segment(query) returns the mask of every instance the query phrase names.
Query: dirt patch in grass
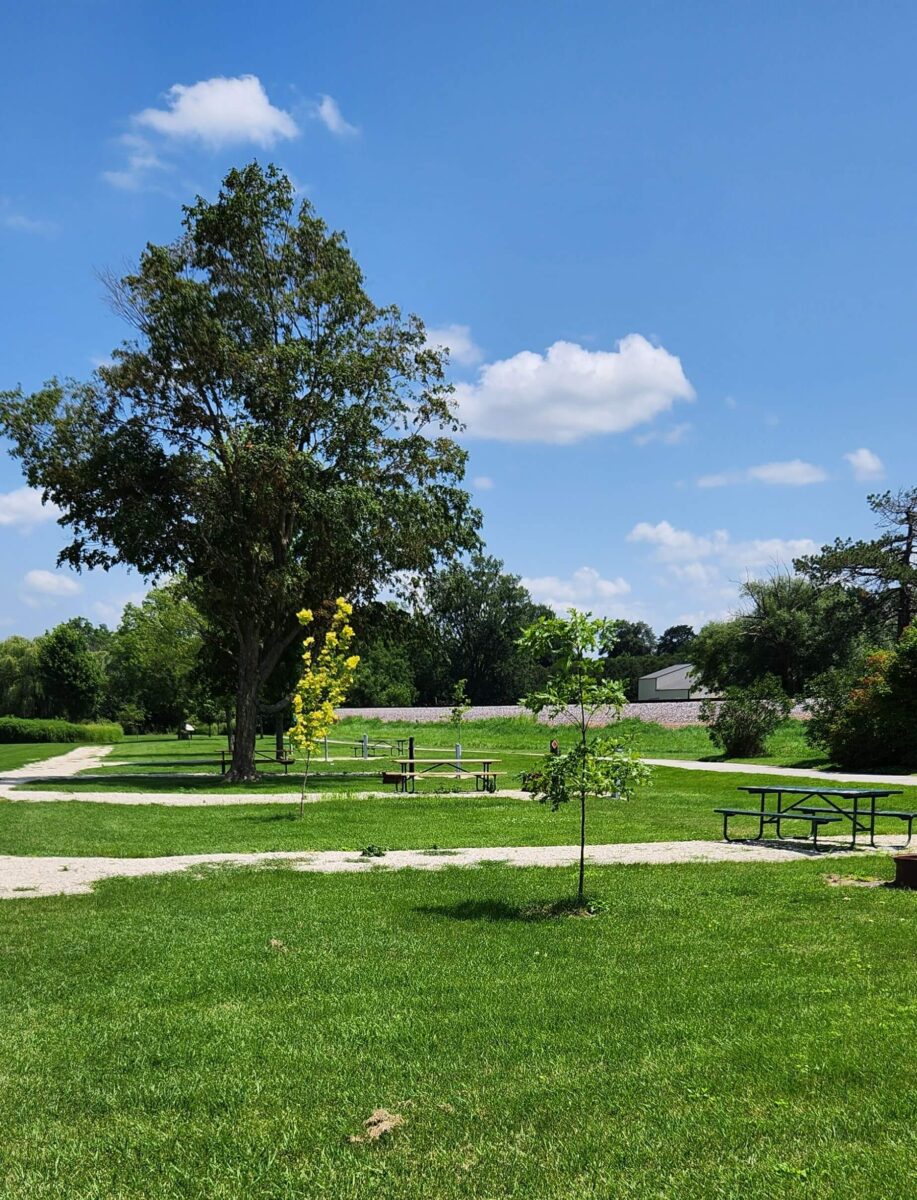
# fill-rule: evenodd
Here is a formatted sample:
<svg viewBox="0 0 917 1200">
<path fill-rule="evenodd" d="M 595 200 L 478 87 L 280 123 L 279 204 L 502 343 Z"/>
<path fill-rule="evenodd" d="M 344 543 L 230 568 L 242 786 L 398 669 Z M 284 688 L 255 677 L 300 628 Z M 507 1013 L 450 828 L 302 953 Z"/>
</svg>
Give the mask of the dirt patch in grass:
<svg viewBox="0 0 917 1200">
<path fill-rule="evenodd" d="M 872 888 L 888 886 L 888 881 L 880 878 L 852 876 L 846 876 L 834 874 L 825 875 L 825 881 L 829 886 L 838 887 L 859 887 Z"/>
<path fill-rule="evenodd" d="M 349 1135 L 347 1141 L 351 1144 L 364 1144 L 377 1142 L 391 1133 L 397 1128 L 404 1125 L 404 1118 L 399 1114 L 381 1108 L 374 1111 L 363 1123 L 364 1133 Z"/>
</svg>

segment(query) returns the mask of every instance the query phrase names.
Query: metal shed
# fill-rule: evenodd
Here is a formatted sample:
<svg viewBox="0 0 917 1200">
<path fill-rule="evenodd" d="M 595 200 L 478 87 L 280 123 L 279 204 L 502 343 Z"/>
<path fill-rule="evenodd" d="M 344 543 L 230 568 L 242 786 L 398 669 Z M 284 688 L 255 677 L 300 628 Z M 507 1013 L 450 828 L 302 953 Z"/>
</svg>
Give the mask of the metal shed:
<svg viewBox="0 0 917 1200">
<path fill-rule="evenodd" d="M 693 668 L 689 662 L 670 666 L 640 677 L 638 681 L 638 702 L 691 700 L 701 698 L 708 694 L 705 690 L 693 684 L 692 676 Z"/>
</svg>

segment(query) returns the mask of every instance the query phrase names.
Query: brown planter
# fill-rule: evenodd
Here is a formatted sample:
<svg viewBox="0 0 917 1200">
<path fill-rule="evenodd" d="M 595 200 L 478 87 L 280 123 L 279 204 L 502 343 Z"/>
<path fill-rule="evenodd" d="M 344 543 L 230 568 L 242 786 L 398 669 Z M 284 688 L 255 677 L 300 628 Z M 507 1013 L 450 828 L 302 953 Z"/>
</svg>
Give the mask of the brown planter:
<svg viewBox="0 0 917 1200">
<path fill-rule="evenodd" d="M 894 856 L 895 872 L 894 887 L 917 890 L 917 853 L 901 854 Z"/>
</svg>

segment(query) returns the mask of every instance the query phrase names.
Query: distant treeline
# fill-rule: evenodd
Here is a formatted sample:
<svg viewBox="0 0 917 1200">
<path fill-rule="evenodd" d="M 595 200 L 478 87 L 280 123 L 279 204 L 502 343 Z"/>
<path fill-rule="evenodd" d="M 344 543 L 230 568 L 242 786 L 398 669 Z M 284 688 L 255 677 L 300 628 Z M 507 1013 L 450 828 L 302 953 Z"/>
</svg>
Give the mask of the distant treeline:
<svg viewBox="0 0 917 1200">
<path fill-rule="evenodd" d="M 186 721 L 202 726 L 224 725 L 231 717 L 234 664 L 228 640 L 208 627 L 180 579 L 151 590 L 140 605 L 128 605 L 116 630 L 76 617 L 33 639 L 13 636 L 0 643 L 0 713 L 23 718 L 57 718 L 75 722 L 109 719 L 130 732 L 171 730 Z M 518 577 L 506 572 L 498 559 L 479 553 L 436 572 L 416 597 L 357 605 L 353 617 L 361 663 L 349 702 L 360 706 L 449 705 L 459 684 L 473 704 L 512 704 L 543 681 L 550 663 L 531 661 L 516 645 L 522 630 L 549 609 L 535 602 Z M 685 658 L 695 636 L 690 626 L 674 626 L 657 637 L 646 623 L 621 621 L 616 647 L 607 661 L 608 675 L 625 681 L 629 698 L 635 698 L 638 676 Z M 294 643 L 262 695 L 268 725 L 295 681 L 301 647 Z"/>
</svg>

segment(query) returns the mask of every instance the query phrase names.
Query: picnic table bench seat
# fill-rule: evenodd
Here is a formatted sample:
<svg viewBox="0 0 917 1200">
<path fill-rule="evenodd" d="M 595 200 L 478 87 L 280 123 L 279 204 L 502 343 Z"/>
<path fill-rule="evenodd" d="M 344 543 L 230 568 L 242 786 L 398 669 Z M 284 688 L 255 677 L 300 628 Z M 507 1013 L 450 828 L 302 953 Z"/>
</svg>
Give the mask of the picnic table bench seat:
<svg viewBox="0 0 917 1200">
<path fill-rule="evenodd" d="M 779 826 L 783 820 L 801 820 L 809 823 L 813 846 L 817 846 L 818 832 L 821 827 L 842 820 L 840 815 L 821 815 L 800 810 L 792 810 L 780 812 L 767 812 L 760 809 L 719 807 L 715 809 L 716 813 L 723 815 L 723 836 L 725 841 L 738 841 L 747 839 L 730 838 L 728 834 L 728 821 L 731 816 L 748 816 L 756 818 L 759 823 L 758 838 L 762 837 L 764 826 L 770 823 Z"/>
<path fill-rule="evenodd" d="M 838 811 L 844 816 L 851 820 L 855 817 L 860 820 L 865 816 L 879 818 L 897 819 L 907 823 L 907 845 L 912 839 L 914 821 L 917 821 L 917 811 L 895 810 L 888 809 L 862 810 L 843 809 L 835 810 L 819 807 L 800 806 L 800 811 L 809 812 L 815 814 L 829 813 L 833 811 Z"/>
</svg>

